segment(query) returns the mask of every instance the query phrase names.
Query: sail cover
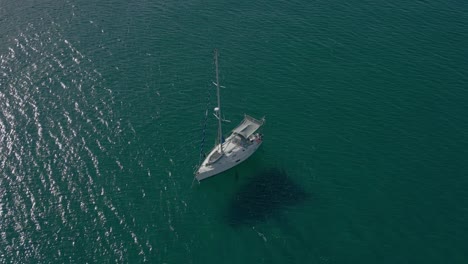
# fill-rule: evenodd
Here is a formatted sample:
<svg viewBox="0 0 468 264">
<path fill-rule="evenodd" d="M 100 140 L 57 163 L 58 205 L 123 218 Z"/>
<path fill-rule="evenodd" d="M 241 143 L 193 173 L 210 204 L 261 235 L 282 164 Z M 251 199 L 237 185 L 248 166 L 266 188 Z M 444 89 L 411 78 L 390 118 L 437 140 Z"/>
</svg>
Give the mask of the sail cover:
<svg viewBox="0 0 468 264">
<path fill-rule="evenodd" d="M 258 120 L 254 118 L 247 115 L 245 115 L 245 117 L 243 121 L 233 130 L 233 133 L 239 134 L 245 138 L 247 138 L 251 135 L 259 128 L 263 125 L 264 121 L 262 120 Z"/>
</svg>

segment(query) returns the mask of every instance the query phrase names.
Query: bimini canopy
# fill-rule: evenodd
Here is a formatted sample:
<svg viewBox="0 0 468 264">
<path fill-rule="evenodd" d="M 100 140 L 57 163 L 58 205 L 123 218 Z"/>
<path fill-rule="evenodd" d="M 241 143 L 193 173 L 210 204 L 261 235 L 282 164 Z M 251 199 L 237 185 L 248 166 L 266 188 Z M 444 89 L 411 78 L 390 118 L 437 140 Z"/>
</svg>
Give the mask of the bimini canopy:
<svg viewBox="0 0 468 264">
<path fill-rule="evenodd" d="M 247 138 L 251 135 L 259 128 L 263 125 L 264 121 L 262 120 L 258 120 L 254 118 L 247 115 L 245 115 L 245 117 L 243 121 L 233 130 L 233 133 L 239 134 L 245 138 Z"/>
</svg>

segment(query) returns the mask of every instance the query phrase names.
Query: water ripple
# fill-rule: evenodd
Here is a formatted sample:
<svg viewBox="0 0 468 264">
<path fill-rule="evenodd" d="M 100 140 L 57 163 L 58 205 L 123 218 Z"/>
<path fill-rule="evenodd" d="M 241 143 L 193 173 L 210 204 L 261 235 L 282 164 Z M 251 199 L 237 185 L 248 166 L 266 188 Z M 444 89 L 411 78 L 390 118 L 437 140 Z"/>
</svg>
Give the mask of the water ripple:
<svg viewBox="0 0 468 264">
<path fill-rule="evenodd" d="M 86 257 L 76 255 L 74 259 L 91 261 L 98 256 L 112 256 L 121 260 L 128 258 L 128 248 L 124 246 L 128 240 L 132 241 L 139 255 L 144 259 L 152 247 L 148 240 L 140 239 L 140 233 L 135 229 L 135 218 L 130 218 L 109 197 L 108 192 L 120 192 L 115 179 L 118 170 L 127 173 L 124 162 L 117 158 L 116 150 L 119 139 L 124 133 L 136 133 L 131 123 L 124 124 L 118 120 L 113 120 L 115 104 L 112 90 L 105 86 L 103 77 L 90 58 L 62 34 L 63 30 L 59 24 L 52 23 L 47 31 L 37 31 L 35 24 L 30 24 L 14 38 L 6 53 L 0 55 L 0 73 L 3 88 L 0 92 L 0 169 L 3 176 L 0 180 L 0 234 L 1 238 L 0 247 L 5 248 L 0 258 L 19 263 L 52 259 L 64 261 L 75 253 L 71 249 L 79 247 L 90 254 Z M 128 238 L 122 238 L 121 234 L 127 234 Z M 145 167 L 140 160 L 141 168 Z"/>
</svg>

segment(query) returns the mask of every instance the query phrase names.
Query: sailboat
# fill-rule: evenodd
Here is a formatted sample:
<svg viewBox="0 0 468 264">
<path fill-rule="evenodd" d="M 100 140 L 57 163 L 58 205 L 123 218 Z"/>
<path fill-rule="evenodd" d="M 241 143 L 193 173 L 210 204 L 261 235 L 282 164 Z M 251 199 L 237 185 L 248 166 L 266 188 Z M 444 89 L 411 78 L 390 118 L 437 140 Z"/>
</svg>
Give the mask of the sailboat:
<svg viewBox="0 0 468 264">
<path fill-rule="evenodd" d="M 218 52 L 216 49 L 214 53 L 216 72 L 217 106 L 214 110 L 214 114 L 218 121 L 218 133 L 215 145 L 214 147 L 199 166 L 198 170 L 195 173 L 195 178 L 200 181 L 223 172 L 239 164 L 247 159 L 259 148 L 263 141 L 263 135 L 255 132 L 264 124 L 265 119 L 256 119 L 248 115 L 244 115 L 244 118 L 237 127 L 233 128 L 231 135 L 224 140 L 222 129 L 222 124 L 223 120 L 221 112 L 220 87 L 218 73 Z"/>
</svg>

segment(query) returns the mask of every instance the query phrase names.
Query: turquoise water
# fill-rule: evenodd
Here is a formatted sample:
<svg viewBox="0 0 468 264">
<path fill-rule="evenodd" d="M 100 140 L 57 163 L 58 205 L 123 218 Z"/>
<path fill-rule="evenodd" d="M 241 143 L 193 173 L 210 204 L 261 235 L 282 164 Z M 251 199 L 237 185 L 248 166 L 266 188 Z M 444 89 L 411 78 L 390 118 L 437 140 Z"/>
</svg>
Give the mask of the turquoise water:
<svg viewBox="0 0 468 264">
<path fill-rule="evenodd" d="M 128 263 L 450 263 L 466 263 L 468 230 L 468 135 L 468 5 L 461 1 L 370 2 L 366 1 L 247 1 L 227 2 L 205 1 L 133 1 L 96 2 L 80 0 L 1 2 L 0 14 L 0 263 Z M 264 144 L 252 158 L 234 169 L 199 184 L 193 184 L 193 172 L 197 164 L 207 95 L 211 93 L 210 108 L 214 106 L 213 71 L 213 48 L 220 50 L 220 81 L 226 88 L 221 90 L 225 117 L 233 122 L 224 124 L 227 132 L 247 113 L 257 117 L 266 116 Z M 206 144 L 211 148 L 216 135 L 216 121 L 209 118 Z"/>
</svg>

